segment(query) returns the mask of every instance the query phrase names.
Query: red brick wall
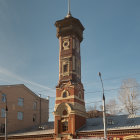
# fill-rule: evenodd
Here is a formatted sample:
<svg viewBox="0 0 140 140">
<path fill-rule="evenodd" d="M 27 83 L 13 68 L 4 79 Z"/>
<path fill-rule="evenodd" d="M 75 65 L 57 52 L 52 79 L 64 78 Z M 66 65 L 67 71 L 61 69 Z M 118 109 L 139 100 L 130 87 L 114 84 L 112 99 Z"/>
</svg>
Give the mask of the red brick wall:
<svg viewBox="0 0 140 140">
<path fill-rule="evenodd" d="M 8 140 L 54 140 L 54 136 L 48 137 L 49 136 L 44 136 L 39 135 L 35 136 L 24 136 L 12 137 L 8 137 Z M 1 137 L 0 137 L 0 140 L 5 140 L 4 136 L 3 138 Z"/>
<path fill-rule="evenodd" d="M 76 130 L 83 126 L 86 122 L 86 118 L 81 116 L 76 115 Z"/>
<path fill-rule="evenodd" d="M 86 105 L 85 104 L 84 102 L 77 99 L 71 98 L 73 99 L 69 99 L 57 100 L 55 102 L 56 104 L 67 103 L 77 102 L 78 103 L 82 105 Z"/>
</svg>

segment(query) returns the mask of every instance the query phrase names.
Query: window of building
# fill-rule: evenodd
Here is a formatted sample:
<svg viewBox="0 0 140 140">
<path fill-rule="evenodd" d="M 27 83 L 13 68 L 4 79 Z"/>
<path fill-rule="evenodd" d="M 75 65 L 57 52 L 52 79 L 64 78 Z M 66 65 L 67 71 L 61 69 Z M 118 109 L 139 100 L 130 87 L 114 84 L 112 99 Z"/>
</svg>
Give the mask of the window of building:
<svg viewBox="0 0 140 140">
<path fill-rule="evenodd" d="M 67 96 L 67 92 L 65 92 L 67 91 L 63 92 L 63 98 L 66 98 Z"/>
<path fill-rule="evenodd" d="M 2 94 L 2 102 L 6 102 L 6 94 Z"/>
<path fill-rule="evenodd" d="M 115 122 L 111 119 L 108 119 L 107 122 L 108 125 L 113 125 L 114 123 Z"/>
<path fill-rule="evenodd" d="M 62 131 L 64 132 L 68 131 L 68 122 L 66 121 L 62 123 Z"/>
<path fill-rule="evenodd" d="M 2 108 L 1 111 L 1 117 L 3 117 L 4 119 L 5 115 L 5 109 Z"/>
<path fill-rule="evenodd" d="M 33 122 L 36 122 L 36 114 L 34 114 L 33 117 Z"/>
<path fill-rule="evenodd" d="M 0 124 L 0 133 L 5 133 L 5 124 Z"/>
<path fill-rule="evenodd" d="M 68 64 L 64 64 L 63 66 L 63 70 L 64 74 L 66 72 L 68 72 Z"/>
<path fill-rule="evenodd" d="M 17 116 L 18 120 L 23 120 L 23 112 L 18 112 Z"/>
<path fill-rule="evenodd" d="M 22 98 L 18 98 L 18 104 L 19 106 L 23 106 L 24 104 L 24 99 Z"/>
<path fill-rule="evenodd" d="M 37 102 L 33 102 L 33 109 L 36 110 L 37 108 Z"/>
</svg>

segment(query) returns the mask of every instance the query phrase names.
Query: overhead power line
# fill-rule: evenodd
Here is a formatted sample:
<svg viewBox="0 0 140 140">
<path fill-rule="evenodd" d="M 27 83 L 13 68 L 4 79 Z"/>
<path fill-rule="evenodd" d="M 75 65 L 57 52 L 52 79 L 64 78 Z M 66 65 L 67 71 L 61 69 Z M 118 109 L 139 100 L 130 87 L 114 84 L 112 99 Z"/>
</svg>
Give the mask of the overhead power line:
<svg viewBox="0 0 140 140">
<path fill-rule="evenodd" d="M 118 79 L 130 76 L 139 75 L 140 75 L 140 73 L 133 73 L 135 74 L 130 74 L 122 76 L 115 77 L 107 78 L 103 79 L 103 81 L 112 80 Z"/>
<path fill-rule="evenodd" d="M 132 73 L 134 74 L 130 74 L 116 77 L 112 77 L 103 79 L 103 81 L 115 80 L 118 79 L 130 76 L 139 75 L 140 75 L 140 73 Z M 34 91 L 35 92 L 44 92 L 49 90 L 47 89 L 42 89 L 44 90 Z M 53 90 L 55 90 L 55 88 L 50 88 Z M 95 81 L 98 82 L 100 81 Z M 29 84 L 30 84 L 30 83 L 29 82 Z M 99 92 L 100 92 L 100 91 L 99 90 Z"/>
<path fill-rule="evenodd" d="M 87 102 L 84 104 L 89 104 L 101 102 L 103 101 L 94 101 L 92 102 Z"/>
<path fill-rule="evenodd" d="M 133 86 L 131 87 L 119 88 L 109 89 L 103 90 L 105 91 L 109 91 L 116 90 L 125 89 L 137 87 L 140 87 L 140 86 Z M 92 92 L 85 92 L 85 94 L 94 93 L 98 93 L 103 91 L 92 91 L 94 92 L 90 91 Z"/>
</svg>

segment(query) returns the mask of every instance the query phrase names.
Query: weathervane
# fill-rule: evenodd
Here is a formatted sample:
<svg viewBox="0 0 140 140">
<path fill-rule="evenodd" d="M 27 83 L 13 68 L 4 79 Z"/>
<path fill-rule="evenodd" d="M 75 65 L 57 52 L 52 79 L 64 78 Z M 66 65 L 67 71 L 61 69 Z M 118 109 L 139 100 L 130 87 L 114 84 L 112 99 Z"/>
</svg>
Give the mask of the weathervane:
<svg viewBox="0 0 140 140">
<path fill-rule="evenodd" d="M 67 17 L 67 18 L 72 16 L 70 10 L 70 0 L 68 0 L 68 13 L 66 17 Z"/>
</svg>

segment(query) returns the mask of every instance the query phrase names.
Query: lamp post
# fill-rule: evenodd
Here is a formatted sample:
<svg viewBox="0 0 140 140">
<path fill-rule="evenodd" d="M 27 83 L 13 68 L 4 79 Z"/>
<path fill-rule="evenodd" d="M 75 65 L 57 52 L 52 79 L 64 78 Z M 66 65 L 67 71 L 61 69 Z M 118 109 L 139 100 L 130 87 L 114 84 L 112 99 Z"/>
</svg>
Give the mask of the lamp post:
<svg viewBox="0 0 140 140">
<path fill-rule="evenodd" d="M 103 100 L 102 98 L 103 102 L 103 117 L 104 131 L 104 139 L 107 140 L 107 135 L 106 122 L 106 114 L 105 101 L 104 90 L 103 83 L 100 71 L 99 74 L 99 76 L 101 81 L 103 92 Z"/>
<path fill-rule="evenodd" d="M 5 96 L 5 104 L 6 102 L 5 111 L 5 140 L 7 140 L 7 113 L 8 109 L 7 104 L 7 98 Z"/>
<path fill-rule="evenodd" d="M 40 126 L 41 124 L 41 116 L 42 118 L 41 113 L 42 115 L 41 108 L 42 108 L 41 105 L 41 94 L 39 94 L 40 100 Z"/>
</svg>

